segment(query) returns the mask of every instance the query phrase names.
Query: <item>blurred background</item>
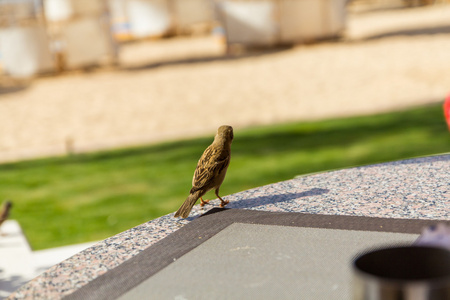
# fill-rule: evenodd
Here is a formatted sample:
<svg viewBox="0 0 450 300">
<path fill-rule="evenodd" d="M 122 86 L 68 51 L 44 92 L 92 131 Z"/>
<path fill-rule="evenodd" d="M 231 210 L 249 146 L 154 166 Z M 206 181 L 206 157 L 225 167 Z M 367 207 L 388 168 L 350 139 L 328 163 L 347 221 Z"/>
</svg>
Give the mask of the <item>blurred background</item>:
<svg viewBox="0 0 450 300">
<path fill-rule="evenodd" d="M 235 128 L 231 167 L 220 192 L 225 195 L 309 173 L 446 152 L 450 149 L 449 133 L 443 117 L 442 104 L 450 89 L 450 2 L 443 0 L 107 0 L 0 0 L 0 201 L 11 201 L 10 218 L 18 221 L 33 250 L 101 240 L 147 221 L 175 211 L 187 196 L 197 161 L 220 125 L 229 124 Z"/>
</svg>

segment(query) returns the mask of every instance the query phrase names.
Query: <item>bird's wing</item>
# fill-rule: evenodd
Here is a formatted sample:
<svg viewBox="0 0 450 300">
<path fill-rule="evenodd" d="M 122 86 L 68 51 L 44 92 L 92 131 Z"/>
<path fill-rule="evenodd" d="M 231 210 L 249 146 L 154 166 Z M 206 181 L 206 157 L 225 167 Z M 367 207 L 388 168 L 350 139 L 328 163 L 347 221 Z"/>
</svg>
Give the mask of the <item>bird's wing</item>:
<svg viewBox="0 0 450 300">
<path fill-rule="evenodd" d="M 203 188 L 212 188 L 211 184 L 217 176 L 223 172 L 228 166 L 230 161 L 230 157 L 229 153 L 224 152 L 224 150 L 209 146 L 204 152 L 197 165 L 194 175 L 192 184 L 193 186 L 192 190 L 197 190 Z"/>
</svg>

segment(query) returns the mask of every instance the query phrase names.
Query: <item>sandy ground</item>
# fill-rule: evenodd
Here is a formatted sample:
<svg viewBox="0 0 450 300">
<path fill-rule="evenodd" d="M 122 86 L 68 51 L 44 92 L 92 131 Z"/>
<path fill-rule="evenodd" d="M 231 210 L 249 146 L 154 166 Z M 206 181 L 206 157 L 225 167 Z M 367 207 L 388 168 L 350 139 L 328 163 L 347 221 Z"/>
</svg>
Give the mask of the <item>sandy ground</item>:
<svg viewBox="0 0 450 300">
<path fill-rule="evenodd" d="M 248 126 L 298 120 L 308 120 L 373 113 L 441 101 L 450 90 L 450 5 L 441 4 L 418 8 L 379 10 L 352 9 L 348 17 L 348 28 L 343 41 L 298 46 L 263 54 L 228 57 L 224 56 L 224 46 L 217 37 L 180 38 L 129 44 L 122 48 L 120 57 L 121 65 L 119 69 L 106 68 L 89 72 L 71 72 L 63 75 L 37 78 L 25 88 L 12 92 L 7 89 L 0 89 L 0 162 L 66 153 L 68 143 L 76 152 L 149 143 L 163 140 L 214 133 L 218 125 L 229 124 L 239 129 Z"/>
</svg>

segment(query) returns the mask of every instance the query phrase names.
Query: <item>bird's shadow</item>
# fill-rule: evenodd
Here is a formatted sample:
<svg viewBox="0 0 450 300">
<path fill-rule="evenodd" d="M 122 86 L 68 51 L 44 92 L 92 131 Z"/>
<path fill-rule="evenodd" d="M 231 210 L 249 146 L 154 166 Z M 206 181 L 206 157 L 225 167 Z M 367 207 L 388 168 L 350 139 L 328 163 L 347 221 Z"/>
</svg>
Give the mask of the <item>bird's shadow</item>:
<svg viewBox="0 0 450 300">
<path fill-rule="evenodd" d="M 283 202 L 285 202 L 296 199 L 311 196 L 315 196 L 324 194 L 329 192 L 329 189 L 318 188 L 314 188 L 307 191 L 302 192 L 298 193 L 290 193 L 276 194 L 270 195 L 239 200 L 230 202 L 225 208 L 215 207 L 209 210 L 200 216 L 203 216 L 222 211 L 228 209 L 243 209 L 261 206 Z M 199 216 L 189 217 L 185 220 L 191 221 L 199 217 Z"/>
<path fill-rule="evenodd" d="M 318 188 L 314 188 L 307 191 L 302 192 L 298 193 L 290 193 L 276 194 L 246 199 L 242 199 L 237 201 L 230 202 L 227 208 L 249 208 L 271 204 L 274 204 L 282 202 L 286 202 L 295 199 L 311 196 L 315 196 L 324 194 L 329 192 L 329 189 Z"/>
</svg>

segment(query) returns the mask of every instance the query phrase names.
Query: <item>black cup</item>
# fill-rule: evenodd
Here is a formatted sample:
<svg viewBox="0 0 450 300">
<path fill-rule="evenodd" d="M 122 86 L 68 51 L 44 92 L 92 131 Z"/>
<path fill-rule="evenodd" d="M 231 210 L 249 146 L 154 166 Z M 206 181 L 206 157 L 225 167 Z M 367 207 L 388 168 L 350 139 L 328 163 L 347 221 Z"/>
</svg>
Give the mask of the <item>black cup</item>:
<svg viewBox="0 0 450 300">
<path fill-rule="evenodd" d="M 443 248 L 431 247 L 409 246 L 395 247 L 381 249 L 369 252 L 359 256 L 353 261 L 354 279 L 354 293 L 353 295 L 355 300 L 398 300 L 402 299 L 407 300 L 450 300 L 450 251 Z"/>
</svg>

